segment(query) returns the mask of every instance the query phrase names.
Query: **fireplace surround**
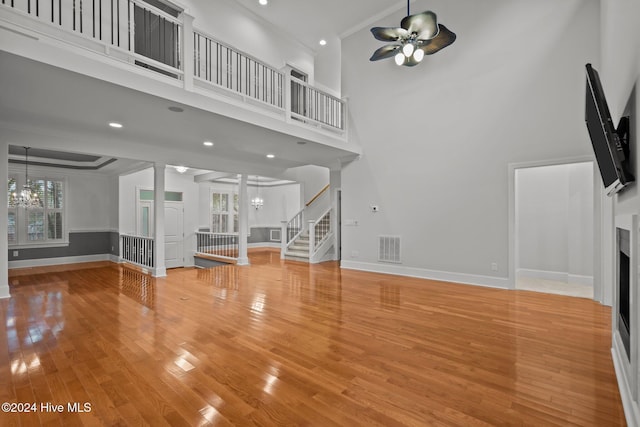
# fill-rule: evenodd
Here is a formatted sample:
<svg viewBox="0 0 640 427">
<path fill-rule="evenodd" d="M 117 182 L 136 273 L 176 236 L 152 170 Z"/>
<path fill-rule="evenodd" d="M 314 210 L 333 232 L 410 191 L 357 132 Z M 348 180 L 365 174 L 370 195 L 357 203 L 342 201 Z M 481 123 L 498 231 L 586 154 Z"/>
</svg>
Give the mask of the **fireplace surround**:
<svg viewBox="0 0 640 427">
<path fill-rule="evenodd" d="M 637 214 L 617 215 L 615 221 L 614 266 L 615 274 L 613 286 L 612 322 L 612 354 L 620 391 L 625 411 L 630 410 L 634 412 L 638 411 L 638 387 L 639 383 L 638 354 L 639 321 L 638 310 L 638 258 L 639 250 L 638 229 L 639 223 Z"/>
</svg>

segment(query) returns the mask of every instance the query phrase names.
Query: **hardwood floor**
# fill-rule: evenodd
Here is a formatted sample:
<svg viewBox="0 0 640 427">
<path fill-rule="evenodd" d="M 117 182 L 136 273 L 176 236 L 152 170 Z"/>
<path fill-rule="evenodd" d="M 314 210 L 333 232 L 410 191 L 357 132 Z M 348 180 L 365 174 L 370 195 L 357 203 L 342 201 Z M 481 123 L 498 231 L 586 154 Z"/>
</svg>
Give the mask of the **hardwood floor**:
<svg viewBox="0 0 640 427">
<path fill-rule="evenodd" d="M 522 291 L 508 291 L 339 269 L 336 263 L 313 265 L 280 260 L 277 252 L 253 252 L 250 266 L 227 265 L 206 270 L 186 269 L 169 270 L 167 278 L 155 279 L 116 265 L 77 266 L 69 271 L 33 271 L 10 276 L 12 298 L 0 301 L 0 402 L 36 403 L 36 413 L 0 413 L 0 425 L 178 425 L 439 426 L 625 426 L 610 353 L 610 309 L 585 299 Z M 44 410 L 47 403 L 64 405 L 61 413 Z M 69 402 L 89 411 L 81 413 L 68 411 Z"/>
</svg>

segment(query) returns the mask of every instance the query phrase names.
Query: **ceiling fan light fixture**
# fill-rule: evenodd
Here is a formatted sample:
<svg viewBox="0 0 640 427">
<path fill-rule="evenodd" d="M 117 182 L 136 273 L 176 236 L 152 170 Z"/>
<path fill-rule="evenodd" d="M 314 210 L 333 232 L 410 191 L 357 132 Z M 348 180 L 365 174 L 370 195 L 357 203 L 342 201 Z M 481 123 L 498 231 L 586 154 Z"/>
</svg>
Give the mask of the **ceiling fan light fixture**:
<svg viewBox="0 0 640 427">
<path fill-rule="evenodd" d="M 372 27 L 371 31 L 374 37 L 378 40 L 391 43 L 378 48 L 370 58 L 370 62 L 393 57 L 397 65 L 402 65 L 411 67 L 417 65 L 423 60 L 425 55 L 431 55 L 452 44 L 456 39 L 457 35 L 443 25 L 438 23 L 436 14 L 431 11 L 425 11 L 414 15 L 410 15 L 410 0 L 407 0 L 407 16 L 402 19 L 400 27 Z"/>
<path fill-rule="evenodd" d="M 402 49 L 404 56 L 408 58 L 411 57 L 414 52 L 415 48 L 414 44 L 410 42 L 404 45 Z"/>
</svg>

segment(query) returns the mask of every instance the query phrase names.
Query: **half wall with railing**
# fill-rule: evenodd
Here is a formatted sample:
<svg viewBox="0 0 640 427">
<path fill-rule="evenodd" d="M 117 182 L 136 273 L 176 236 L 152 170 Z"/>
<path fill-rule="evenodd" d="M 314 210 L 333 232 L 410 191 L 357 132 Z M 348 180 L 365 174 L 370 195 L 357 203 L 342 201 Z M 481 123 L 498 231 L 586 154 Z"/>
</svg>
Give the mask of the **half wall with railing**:
<svg viewBox="0 0 640 427">
<path fill-rule="evenodd" d="M 196 255 L 202 255 L 206 257 L 232 262 L 238 259 L 238 235 L 234 233 L 222 233 L 200 232 L 196 232 Z"/>
<path fill-rule="evenodd" d="M 140 267 L 153 269 L 155 266 L 155 242 L 153 238 L 131 235 L 126 235 L 124 234 L 120 236 L 121 240 L 121 256 L 120 254 L 121 259 Z"/>
<path fill-rule="evenodd" d="M 29 26 L 38 25 L 37 31 L 61 41 L 60 32 L 69 35 L 64 41 L 164 75 L 183 82 L 185 90 L 193 90 L 193 84 L 205 85 L 282 112 L 285 119 L 306 125 L 331 131 L 344 137 L 346 102 L 290 75 L 285 69 L 279 70 L 250 55 L 222 42 L 192 26 L 192 18 L 181 11 L 158 1 L 126 0 L 0 0 L 0 21 L 13 22 L 20 19 L 29 18 Z"/>
</svg>

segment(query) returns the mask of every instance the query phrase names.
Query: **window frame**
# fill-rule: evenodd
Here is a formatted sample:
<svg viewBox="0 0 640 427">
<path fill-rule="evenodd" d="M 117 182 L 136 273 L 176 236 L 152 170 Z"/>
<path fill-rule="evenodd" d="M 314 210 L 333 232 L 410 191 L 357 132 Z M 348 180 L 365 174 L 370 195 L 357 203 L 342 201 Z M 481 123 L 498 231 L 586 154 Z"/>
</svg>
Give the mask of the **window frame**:
<svg viewBox="0 0 640 427">
<path fill-rule="evenodd" d="M 28 177 L 29 182 L 43 181 L 43 195 L 44 199 L 42 208 L 20 208 L 16 206 L 12 207 L 8 205 L 7 218 L 12 212 L 15 216 L 15 240 L 9 240 L 7 234 L 8 247 L 11 249 L 18 249 L 56 247 L 64 247 L 69 245 L 69 234 L 67 225 L 68 215 L 67 204 L 68 206 L 68 180 L 66 176 L 58 176 L 43 174 L 35 174 Z M 42 239 L 34 240 L 29 240 L 29 230 L 28 232 L 29 221 L 28 217 L 30 212 L 42 212 L 43 218 L 43 228 Z M 62 184 L 62 208 L 51 208 L 47 206 L 47 197 L 48 193 L 47 182 L 58 182 Z M 60 213 L 61 217 L 61 238 L 57 239 L 49 238 L 48 227 L 49 213 Z M 10 171 L 8 175 L 7 190 L 7 200 L 10 195 L 8 184 L 10 179 L 15 179 L 17 192 L 23 187 L 25 178 L 24 174 L 16 171 Z"/>
<path fill-rule="evenodd" d="M 233 190 L 227 189 L 211 188 L 209 195 L 209 229 L 211 233 L 232 234 L 238 235 L 239 231 L 239 207 L 240 201 L 238 192 Z M 227 195 L 227 205 L 228 207 L 226 211 L 215 211 L 213 202 L 214 194 Z M 226 215 L 226 231 L 214 231 L 214 215 Z M 228 231 L 230 227 L 232 231 Z"/>
</svg>

